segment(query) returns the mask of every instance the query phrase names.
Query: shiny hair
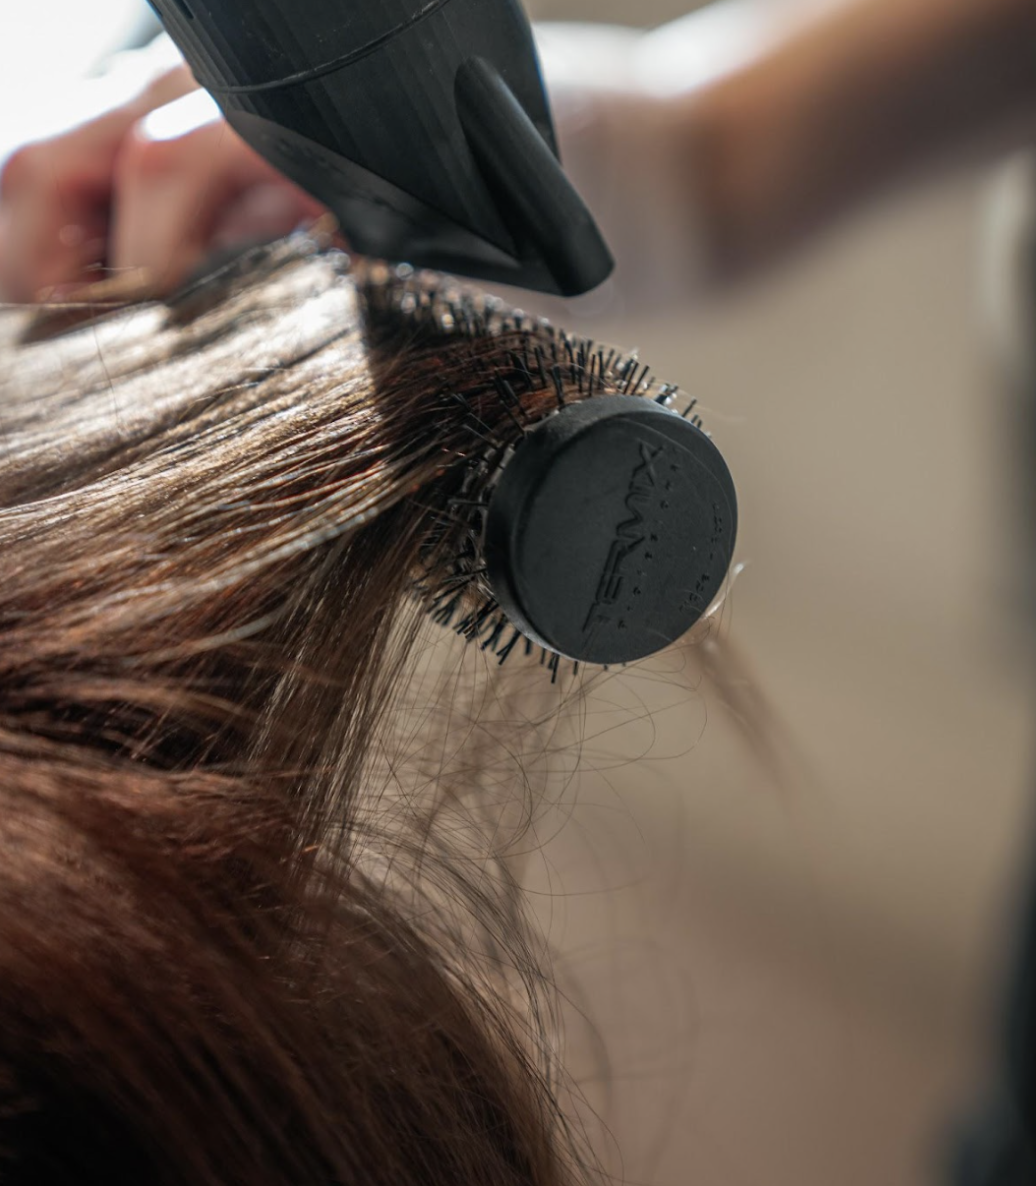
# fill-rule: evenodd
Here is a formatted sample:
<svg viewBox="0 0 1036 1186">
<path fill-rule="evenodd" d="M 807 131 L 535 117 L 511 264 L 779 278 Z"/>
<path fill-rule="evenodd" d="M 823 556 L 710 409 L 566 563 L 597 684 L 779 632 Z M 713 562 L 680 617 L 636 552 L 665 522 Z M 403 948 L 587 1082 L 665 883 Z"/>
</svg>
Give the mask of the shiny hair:
<svg viewBox="0 0 1036 1186">
<path fill-rule="evenodd" d="M 477 543 L 482 493 L 494 466 L 531 422 L 562 401 L 651 385 L 638 368 L 439 280 L 363 266 L 300 237 L 258 251 L 164 303 L 145 303 L 65 326 L 57 313 L 12 312 L 0 321 L 0 874 L 0 1180 L 12 1186 L 80 1184 L 438 1186 L 571 1186 L 594 1173 L 566 1109 L 551 991 L 507 856 L 531 809 L 521 747 L 480 736 L 477 706 L 464 713 L 455 655 L 497 701 L 541 698 L 552 677 L 537 664 L 508 693 L 492 682 L 499 659 L 528 648 L 497 611 L 480 575 Z"/>
</svg>

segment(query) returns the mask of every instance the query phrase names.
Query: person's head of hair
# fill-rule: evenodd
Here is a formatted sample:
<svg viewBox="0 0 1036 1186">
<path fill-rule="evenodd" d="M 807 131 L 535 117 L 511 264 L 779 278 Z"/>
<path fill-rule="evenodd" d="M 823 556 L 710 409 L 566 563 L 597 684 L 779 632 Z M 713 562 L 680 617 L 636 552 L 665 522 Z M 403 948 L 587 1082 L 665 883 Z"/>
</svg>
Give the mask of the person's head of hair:
<svg viewBox="0 0 1036 1186">
<path fill-rule="evenodd" d="M 147 303 L 62 327 L 51 313 L 12 312 L 0 324 L 4 356 L 0 396 L 0 1181 L 14 1185 L 239 1186 L 563 1186 L 591 1172 L 564 1112 L 550 997 L 509 866 L 498 810 L 522 791 L 521 755 L 504 777 L 498 741 L 484 741 L 447 679 L 435 682 L 434 632 L 487 681 L 502 657 L 528 649 L 493 606 L 480 575 L 478 544 L 483 488 L 503 452 L 560 398 L 586 396 L 586 347 L 494 303 L 293 240 L 258 251 L 166 303 Z M 622 381 L 612 361 L 598 367 L 597 391 Z"/>
</svg>

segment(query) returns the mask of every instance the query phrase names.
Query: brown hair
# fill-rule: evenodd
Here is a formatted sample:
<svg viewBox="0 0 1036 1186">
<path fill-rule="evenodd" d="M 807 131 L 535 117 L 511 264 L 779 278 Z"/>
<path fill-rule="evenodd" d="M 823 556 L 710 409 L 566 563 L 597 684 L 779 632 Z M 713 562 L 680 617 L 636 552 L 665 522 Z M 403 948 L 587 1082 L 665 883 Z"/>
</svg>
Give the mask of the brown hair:
<svg viewBox="0 0 1036 1186">
<path fill-rule="evenodd" d="M 587 1179 L 587 1161 L 564 1116 L 551 998 L 498 832 L 500 805 L 519 794 L 521 770 L 489 770 L 501 747 L 483 743 L 447 683 L 414 682 L 428 656 L 430 614 L 469 638 L 466 666 L 485 675 L 522 642 L 498 612 L 480 576 L 477 539 L 484 489 L 494 467 L 529 424 L 566 399 L 651 386 L 639 368 L 439 281 L 364 267 L 301 238 L 261 250 L 172 300 L 114 312 L 64 332 L 24 311 L 0 322 L 7 360 L 0 384 L 0 1173 L 3 1183 L 311 1184 L 555 1186 Z"/>
</svg>

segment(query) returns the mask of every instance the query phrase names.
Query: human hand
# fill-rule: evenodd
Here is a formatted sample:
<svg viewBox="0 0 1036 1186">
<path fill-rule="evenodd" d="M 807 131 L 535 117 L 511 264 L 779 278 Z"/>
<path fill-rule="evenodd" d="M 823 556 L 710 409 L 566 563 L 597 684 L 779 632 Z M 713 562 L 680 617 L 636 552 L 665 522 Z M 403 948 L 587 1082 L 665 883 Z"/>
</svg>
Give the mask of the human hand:
<svg viewBox="0 0 1036 1186">
<path fill-rule="evenodd" d="M 0 173 L 0 298 L 20 302 L 70 298 L 80 286 L 112 274 L 135 280 L 138 289 L 160 295 L 176 287 L 210 254 L 250 240 L 275 237 L 324 212 L 323 207 L 265 162 L 229 127 L 211 98 L 199 88 L 182 61 L 146 51 L 99 83 L 88 84 L 87 111 L 81 107 L 67 126 L 14 151 Z"/>
<path fill-rule="evenodd" d="M 698 295 L 705 278 L 707 245 L 701 236 L 692 167 L 684 150 L 685 130 L 694 123 L 668 94 L 657 93 L 646 83 L 641 65 L 648 37 L 639 30 L 615 26 L 558 23 L 536 26 L 537 44 L 551 101 L 561 158 L 567 173 L 593 214 L 616 260 L 615 278 L 601 292 L 583 302 L 591 316 L 649 310 L 679 304 Z M 563 313 L 570 321 L 574 310 L 570 305 Z"/>
</svg>

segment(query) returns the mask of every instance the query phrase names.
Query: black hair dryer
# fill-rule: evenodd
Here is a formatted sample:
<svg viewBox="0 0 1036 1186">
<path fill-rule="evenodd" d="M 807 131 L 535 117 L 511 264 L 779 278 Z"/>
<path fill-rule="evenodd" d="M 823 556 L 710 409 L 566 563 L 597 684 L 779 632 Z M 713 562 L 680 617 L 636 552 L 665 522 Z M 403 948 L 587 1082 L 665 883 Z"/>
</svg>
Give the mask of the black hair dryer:
<svg viewBox="0 0 1036 1186">
<path fill-rule="evenodd" d="M 568 296 L 577 295 L 599 285 L 612 271 L 613 260 L 591 215 L 563 172 L 530 25 L 519 0 L 149 0 L 200 82 L 214 97 L 234 129 L 266 159 L 332 210 L 350 247 L 364 254 Z"/>
</svg>

